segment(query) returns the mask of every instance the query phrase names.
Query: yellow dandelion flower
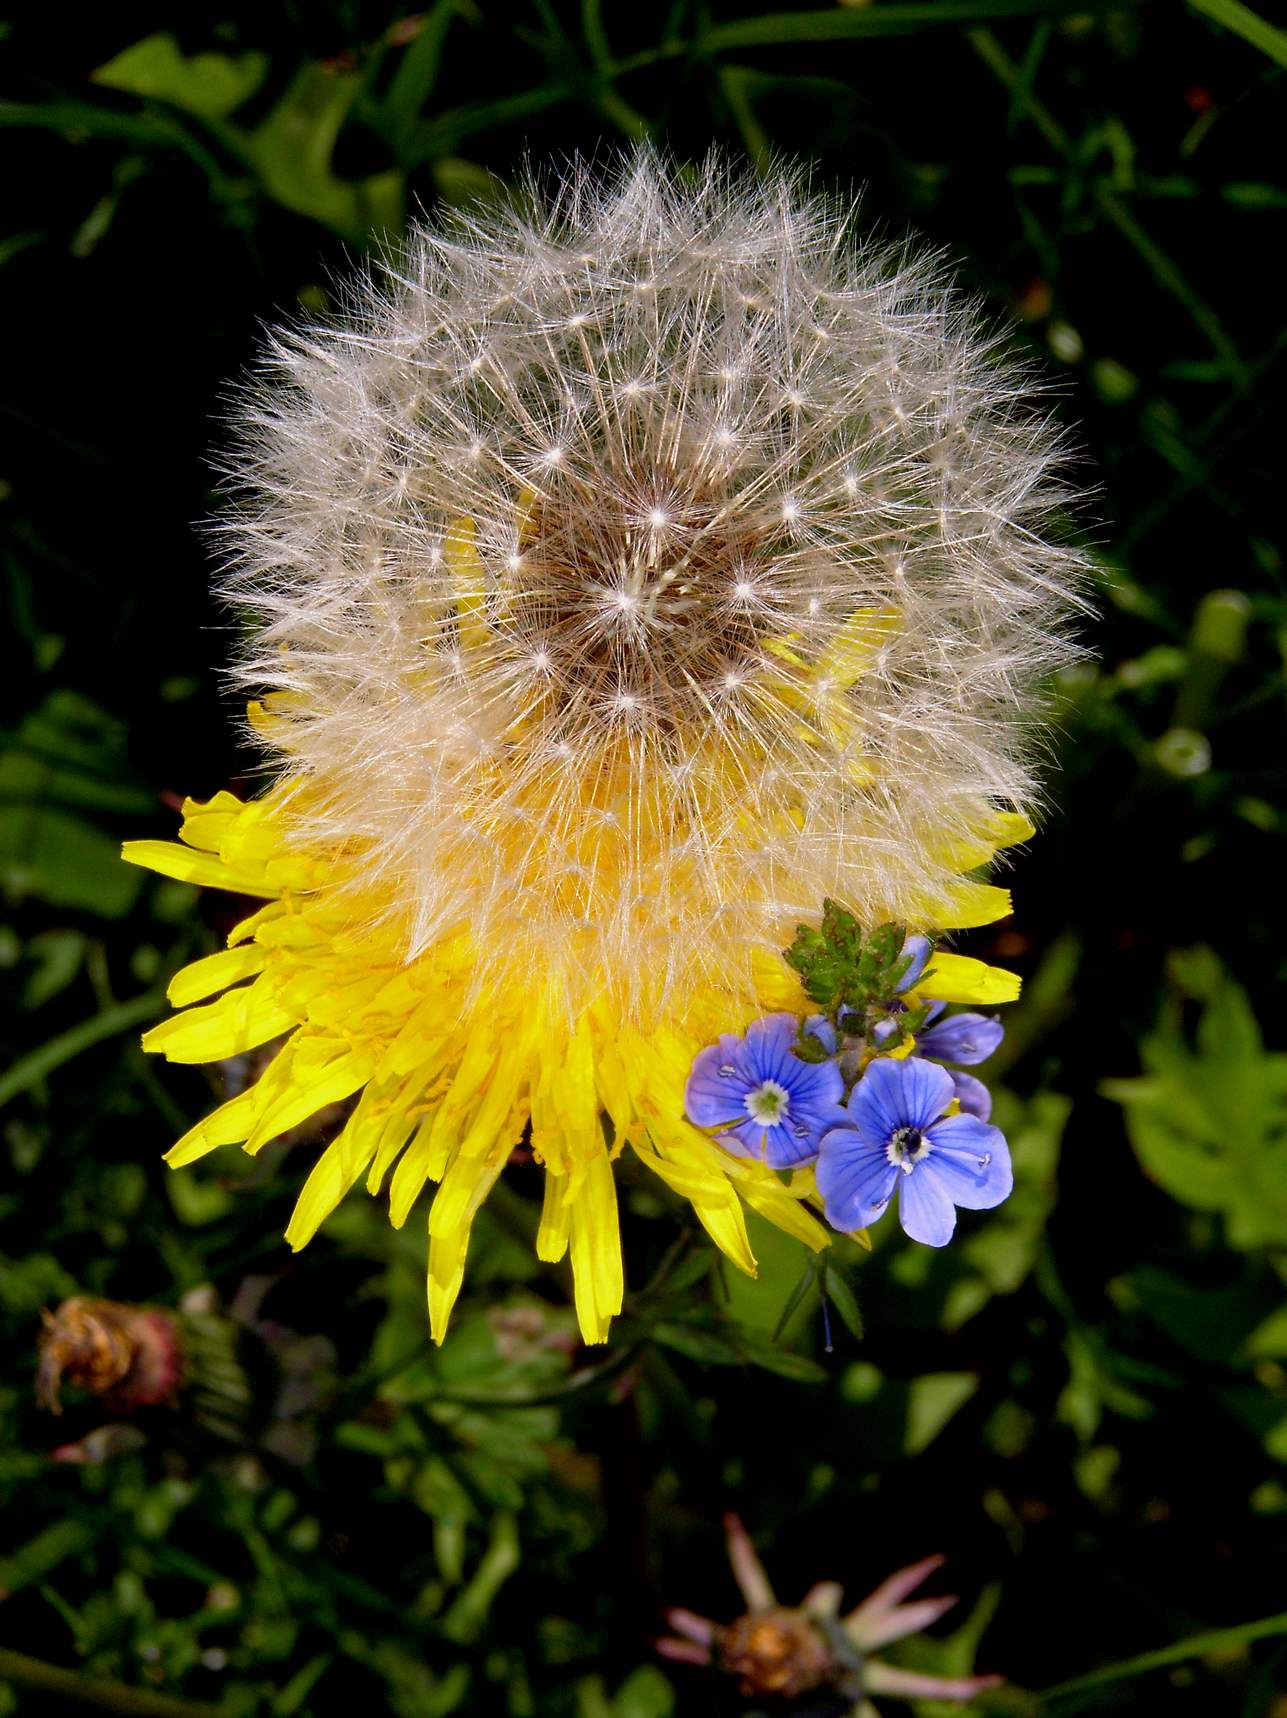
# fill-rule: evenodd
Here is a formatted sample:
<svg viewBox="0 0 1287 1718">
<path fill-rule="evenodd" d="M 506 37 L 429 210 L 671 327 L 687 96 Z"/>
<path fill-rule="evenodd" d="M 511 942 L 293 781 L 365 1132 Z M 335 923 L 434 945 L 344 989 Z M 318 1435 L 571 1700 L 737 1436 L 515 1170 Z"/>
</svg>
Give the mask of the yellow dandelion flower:
<svg viewBox="0 0 1287 1718">
<path fill-rule="evenodd" d="M 624 1294 L 613 1161 L 629 1151 L 685 1200 L 726 1255 L 752 1273 L 746 1205 L 816 1249 L 828 1242 L 803 1175 L 789 1184 L 760 1161 L 734 1155 L 684 1117 L 684 1083 L 700 1049 L 766 1012 L 809 1006 L 781 950 L 829 896 L 866 922 L 945 930 L 987 923 L 1010 910 L 1007 893 L 974 873 L 1031 831 L 1027 742 L 1039 674 L 1062 656 L 1079 557 L 1044 534 L 1058 500 L 1054 439 L 931 267 L 866 251 L 847 238 L 847 220 L 785 181 L 744 183 L 712 165 L 690 183 L 643 154 L 609 184 L 576 171 L 549 196 L 413 234 L 401 256 L 359 285 L 345 320 L 282 334 L 243 409 L 225 591 L 252 620 L 240 666 L 254 733 L 278 772 L 265 798 L 187 804 L 180 843 L 130 842 L 126 857 L 167 875 L 263 899 L 222 950 L 180 971 L 169 996 L 184 1011 L 147 1033 L 145 1046 L 180 1062 L 216 1061 L 286 1037 L 259 1081 L 202 1120 L 168 1154 L 180 1166 L 225 1143 L 252 1151 L 341 1099 L 357 1099 L 347 1122 L 311 1170 L 287 1233 L 298 1248 L 361 1177 L 402 1225 L 429 1181 L 429 1321 L 440 1341 L 461 1285 L 472 1220 L 526 1128 L 546 1182 L 537 1249 L 546 1261 L 570 1257 L 582 1335 L 602 1342 Z M 1018 992 L 1011 974 L 941 953 L 917 995 L 994 1004 Z"/>
</svg>

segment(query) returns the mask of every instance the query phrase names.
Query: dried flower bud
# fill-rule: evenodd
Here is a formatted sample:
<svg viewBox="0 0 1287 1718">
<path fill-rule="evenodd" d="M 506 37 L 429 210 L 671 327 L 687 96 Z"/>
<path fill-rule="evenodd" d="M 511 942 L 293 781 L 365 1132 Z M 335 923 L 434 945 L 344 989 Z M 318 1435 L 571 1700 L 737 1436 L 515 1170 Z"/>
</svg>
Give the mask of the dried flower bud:
<svg viewBox="0 0 1287 1718">
<path fill-rule="evenodd" d="M 37 1401 L 54 1414 L 61 1412 L 60 1388 L 65 1381 L 101 1400 L 111 1411 L 122 1412 L 174 1401 L 184 1370 L 183 1348 L 176 1318 L 162 1309 L 79 1296 L 66 1299 L 55 1312 L 44 1311 L 37 1379 Z"/>
</svg>

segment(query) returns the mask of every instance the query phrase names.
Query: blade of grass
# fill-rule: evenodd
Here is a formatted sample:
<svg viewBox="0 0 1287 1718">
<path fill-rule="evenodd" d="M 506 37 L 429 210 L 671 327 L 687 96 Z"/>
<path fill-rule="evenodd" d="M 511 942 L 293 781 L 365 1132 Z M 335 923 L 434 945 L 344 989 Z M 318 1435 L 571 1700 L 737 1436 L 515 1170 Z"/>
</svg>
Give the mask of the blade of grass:
<svg viewBox="0 0 1287 1718">
<path fill-rule="evenodd" d="M 613 57 L 602 15 L 602 0 L 581 0 L 582 33 L 591 64 L 600 76 L 613 77 Z M 626 134 L 638 138 L 646 137 L 651 129 L 648 120 L 609 84 L 600 93 L 598 100 L 603 112 Z"/>
<path fill-rule="evenodd" d="M 447 110 L 417 127 L 407 147 L 405 165 L 410 166 L 455 152 L 458 144 L 468 136 L 523 121 L 568 99 L 570 92 L 562 82 L 549 82 L 493 101 L 467 104 Z"/>
<path fill-rule="evenodd" d="M 719 83 L 730 113 L 736 124 L 748 156 L 758 173 L 766 172 L 772 160 L 773 148 L 767 133 L 755 113 L 752 94 L 766 82 L 761 74 L 749 68 L 725 64 L 719 68 Z"/>
<path fill-rule="evenodd" d="M 1217 314 L 1196 294 L 1169 254 L 1155 241 L 1112 190 L 1102 186 L 1093 193 L 1100 212 L 1136 252 L 1157 281 L 1182 304 L 1226 366 L 1231 380 L 1243 394 L 1248 390 L 1248 370 L 1241 355 L 1227 335 Z M 1075 148 L 1065 131 L 1030 90 L 1025 90 L 1023 112 L 1054 151 L 1072 168 L 1082 169 Z M 982 60 L 1011 93 L 1023 88 L 1022 74 L 990 30 L 980 29 L 968 32 L 969 41 Z"/>
<path fill-rule="evenodd" d="M 1037 76 L 1047 48 L 1054 31 L 1054 25 L 1049 21 L 1042 21 L 1033 31 L 1018 68 L 1016 79 L 1011 88 L 1006 123 L 1007 136 L 1013 136 L 1031 102 Z"/>
<path fill-rule="evenodd" d="M 728 48 L 831 42 L 903 35 L 927 29 L 974 24 L 991 19 L 1085 15 L 1103 10 L 1132 10 L 1139 0 L 1030 0 L 891 0 L 887 3 L 854 9 L 835 8 L 792 13 L 774 13 L 713 26 L 700 34 L 695 43 L 699 51 L 718 52 Z"/>
<path fill-rule="evenodd" d="M 1114 192 L 1101 188 L 1096 199 L 1103 213 L 1136 252 L 1157 281 L 1183 305 L 1212 348 L 1227 363 L 1230 379 L 1244 393 L 1248 384 L 1247 369 L 1240 354 L 1226 333 L 1218 316 L 1192 289 L 1181 271 L 1167 252 L 1156 243 Z"/>
<path fill-rule="evenodd" d="M 165 1002 L 161 991 L 149 991 L 99 1013 L 53 1038 L 13 1063 L 0 1078 L 0 1108 L 86 1050 L 127 1030 L 159 1012 Z"/>
<path fill-rule="evenodd" d="M 92 137 L 115 138 L 147 150 L 173 147 L 185 154 L 203 171 L 214 194 L 225 202 L 235 195 L 237 188 L 216 159 L 186 127 L 153 107 L 133 112 L 66 99 L 54 99 L 37 105 L 0 101 L 0 127 L 44 130 L 54 132 L 73 142 Z"/>
<path fill-rule="evenodd" d="M 1238 0 L 1188 0 L 1191 8 L 1236 34 L 1283 66 L 1287 66 L 1287 33 L 1268 22 Z"/>
<path fill-rule="evenodd" d="M 1287 1635 L 1287 1612 L 1245 1624 L 1196 1634 L 1176 1643 L 1109 1665 L 1041 1691 L 1038 1697 L 1044 1704 L 1113 1682 L 1131 1678 L 1191 1659 L 1221 1653 L 1265 1639 Z"/>
<path fill-rule="evenodd" d="M 416 35 L 404 51 L 389 85 L 382 107 L 391 146 L 399 158 L 411 141 L 415 124 L 436 85 L 444 46 L 450 26 L 457 14 L 456 0 L 436 0 L 422 15 Z"/>
</svg>

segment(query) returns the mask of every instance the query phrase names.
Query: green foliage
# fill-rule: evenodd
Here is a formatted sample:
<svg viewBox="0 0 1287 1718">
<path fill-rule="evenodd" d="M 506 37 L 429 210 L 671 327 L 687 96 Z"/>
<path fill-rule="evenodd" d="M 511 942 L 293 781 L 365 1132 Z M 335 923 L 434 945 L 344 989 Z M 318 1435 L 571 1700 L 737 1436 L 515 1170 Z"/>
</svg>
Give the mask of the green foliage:
<svg viewBox="0 0 1287 1718">
<path fill-rule="evenodd" d="M 257 93 L 270 67 L 267 55 L 253 51 L 234 56 L 212 52 L 184 56 L 172 34 L 158 33 L 131 45 L 92 73 L 92 82 L 136 96 L 166 101 L 186 112 L 212 120 L 226 118 Z"/>
<path fill-rule="evenodd" d="M 911 957 L 901 955 L 905 934 L 897 925 L 884 925 L 866 935 L 854 917 L 834 901 L 825 901 L 820 929 L 799 925 L 794 942 L 785 953 L 786 960 L 800 975 L 806 994 L 832 1016 L 844 1008 L 863 1014 L 869 1006 L 892 997 Z"/>
<path fill-rule="evenodd" d="M 1247 993 L 1224 973 L 1209 948 L 1174 954 L 1170 968 L 1180 994 L 1169 1004 L 1159 1030 L 1141 1040 L 1144 1078 L 1106 1081 L 1101 1090 L 1124 1106 L 1128 1134 L 1144 1170 L 1173 1197 L 1194 1210 L 1220 1213 L 1232 1245 L 1244 1251 L 1262 1246 L 1287 1251 L 1287 1054 L 1266 1051 Z M 1178 1001 L 1185 994 L 1201 1004 L 1195 1045 L 1184 1034 Z"/>
<path fill-rule="evenodd" d="M 1264 1578 L 1287 1549 L 1287 1080 L 1281 1038 L 1282 727 L 1287 606 L 1276 509 L 1284 337 L 1273 255 L 1287 196 L 1276 176 L 1283 31 L 1241 0 L 1194 0 L 1185 8 L 1040 0 L 874 0 L 870 5 L 433 0 L 420 10 L 234 4 L 158 26 L 153 9 L 22 9 L 7 29 L 0 134 L 11 223 L 0 239 L 6 354 L 6 663 L 0 720 L 0 965 L 8 1014 L 0 1073 L 0 1714 L 103 1709 L 196 1718 L 316 1718 L 353 1708 L 413 1718 L 653 1718 L 744 1709 L 728 1680 L 655 1659 L 649 1644 L 674 1604 L 726 1621 L 741 1604 L 718 1544 L 723 1509 L 743 1514 L 787 1599 L 834 1577 L 856 1598 L 896 1566 L 941 1547 L 962 1611 L 889 1656 L 938 1675 L 1001 1668 L 1016 1684 L 979 1702 L 993 1714 L 1162 1711 L 1239 1718 L 1273 1710 L 1285 1638 Z M 577 1348 L 564 1269 L 534 1259 L 537 1176 L 520 1151 L 477 1223 L 460 1321 L 441 1351 L 425 1342 L 423 1213 L 398 1234 L 359 1192 L 297 1259 L 279 1238 L 317 1138 L 165 1172 L 159 1154 L 218 1095 L 199 1072 L 153 1067 L 136 1047 L 171 971 L 227 933 L 230 904 L 120 865 L 121 838 L 171 833 L 176 795 L 248 783 L 217 677 L 230 641 L 205 596 L 211 427 L 265 320 L 332 309 L 331 282 L 417 210 L 494 194 L 519 165 L 645 135 L 697 157 L 714 139 L 762 164 L 777 152 L 812 163 L 822 184 L 866 183 L 860 231 L 915 229 L 943 249 L 1002 333 L 1046 379 L 1102 490 L 1094 536 L 1104 560 L 1087 661 L 1058 678 L 1048 825 L 1014 872 L 1015 918 L 961 939 L 962 951 L 1024 971 L 1024 1000 L 1007 1011 L 995 1116 L 1013 1146 L 1016 1192 L 935 1253 L 876 1223 L 870 1255 L 841 1237 L 820 1259 L 752 1216 L 758 1280 L 731 1271 L 654 1179 L 620 1170 L 631 1297 L 606 1350 Z M 128 1415 L 69 1387 L 58 1420 L 32 1402 L 40 1313 L 76 1292 L 155 1304 L 183 1319 L 195 1377 L 177 1404 Z M 793 955 L 820 1010 L 889 1000 L 903 942 L 891 926 L 865 937 L 833 907 Z"/>
<path fill-rule="evenodd" d="M 897 994 L 899 983 L 911 968 L 914 956 L 903 953 L 907 932 L 896 924 L 885 924 L 865 933 L 851 913 L 832 900 L 824 901 L 820 927 L 798 926 L 794 941 L 784 953 L 785 960 L 799 973 L 805 994 L 818 1005 L 839 1036 L 863 1037 L 877 1018 L 885 1019 L 892 1031 L 885 1048 L 893 1048 L 907 1040 L 925 1023 L 924 1006 L 890 1014 L 890 1005 Z M 794 1051 L 803 1060 L 816 1063 L 826 1059 L 825 1046 L 802 1026 Z"/>
</svg>

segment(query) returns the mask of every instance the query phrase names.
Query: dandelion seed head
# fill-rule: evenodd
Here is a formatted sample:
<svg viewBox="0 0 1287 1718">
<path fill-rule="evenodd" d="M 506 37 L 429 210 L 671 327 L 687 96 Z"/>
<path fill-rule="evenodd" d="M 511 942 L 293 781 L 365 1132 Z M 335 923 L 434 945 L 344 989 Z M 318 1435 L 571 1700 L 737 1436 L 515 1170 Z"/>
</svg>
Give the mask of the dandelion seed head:
<svg viewBox="0 0 1287 1718">
<path fill-rule="evenodd" d="M 787 172 L 756 182 L 713 160 L 685 177 L 645 150 L 606 174 L 582 165 L 516 199 L 414 230 L 400 253 L 357 279 L 336 322 L 278 332 L 241 405 L 223 533 L 225 593 L 252 621 L 236 675 L 271 708 L 260 737 L 286 784 L 294 837 L 357 857 L 358 912 L 397 917 L 408 957 L 466 925 L 482 981 L 540 964 L 580 998 L 606 990 L 641 1015 L 682 978 L 742 983 L 752 961 L 831 895 L 865 921 L 932 925 L 982 806 L 1030 807 L 1042 677 L 1066 659 L 1084 561 L 1056 530 L 1068 497 L 1059 438 L 1021 375 L 932 262 L 858 241 L 851 211 L 812 194 Z M 854 649 L 861 616 L 884 616 L 878 647 Z"/>
</svg>

